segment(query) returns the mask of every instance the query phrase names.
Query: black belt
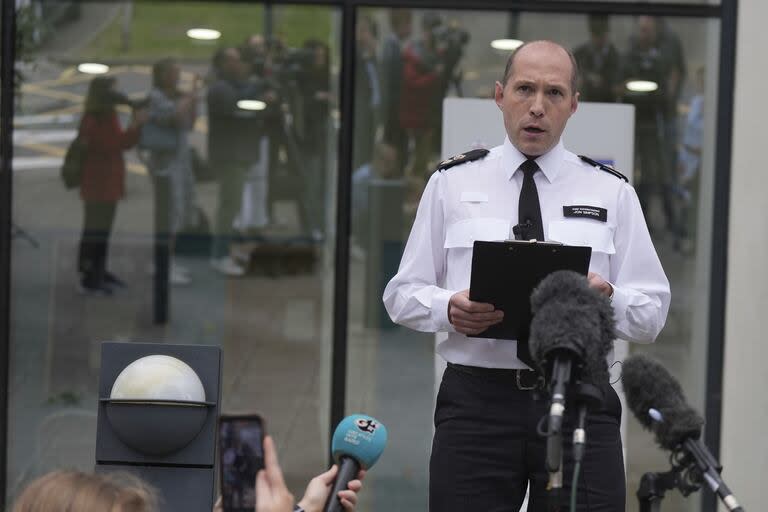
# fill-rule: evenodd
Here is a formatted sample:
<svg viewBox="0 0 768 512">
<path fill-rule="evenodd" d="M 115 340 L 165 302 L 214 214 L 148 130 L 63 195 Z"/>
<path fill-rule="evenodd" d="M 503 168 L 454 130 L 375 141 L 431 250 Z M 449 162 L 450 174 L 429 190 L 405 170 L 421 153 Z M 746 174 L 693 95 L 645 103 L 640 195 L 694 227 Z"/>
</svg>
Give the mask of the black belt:
<svg viewBox="0 0 768 512">
<path fill-rule="evenodd" d="M 463 365 L 452 363 L 448 363 L 448 367 L 460 372 L 477 377 L 492 380 L 508 380 L 512 382 L 518 390 L 526 391 L 540 389 L 544 389 L 545 383 L 544 377 L 539 373 L 533 370 L 521 369 L 489 368 Z"/>
</svg>

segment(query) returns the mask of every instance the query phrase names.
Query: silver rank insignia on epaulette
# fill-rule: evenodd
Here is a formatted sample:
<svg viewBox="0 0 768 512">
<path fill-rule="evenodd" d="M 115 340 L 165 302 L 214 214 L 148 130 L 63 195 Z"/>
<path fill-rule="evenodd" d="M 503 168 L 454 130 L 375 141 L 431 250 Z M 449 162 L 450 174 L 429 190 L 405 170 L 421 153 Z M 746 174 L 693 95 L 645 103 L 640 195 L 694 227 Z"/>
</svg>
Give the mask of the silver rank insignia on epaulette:
<svg viewBox="0 0 768 512">
<path fill-rule="evenodd" d="M 583 161 L 608 173 L 614 176 L 623 180 L 628 183 L 629 179 L 623 174 L 612 167 L 602 163 L 596 161 L 588 157 L 583 155 L 579 155 L 579 158 Z"/>
<path fill-rule="evenodd" d="M 486 149 L 476 149 L 449 158 L 443 161 L 438 165 L 437 170 L 440 172 L 460 164 L 480 159 L 486 156 L 490 151 Z"/>
</svg>

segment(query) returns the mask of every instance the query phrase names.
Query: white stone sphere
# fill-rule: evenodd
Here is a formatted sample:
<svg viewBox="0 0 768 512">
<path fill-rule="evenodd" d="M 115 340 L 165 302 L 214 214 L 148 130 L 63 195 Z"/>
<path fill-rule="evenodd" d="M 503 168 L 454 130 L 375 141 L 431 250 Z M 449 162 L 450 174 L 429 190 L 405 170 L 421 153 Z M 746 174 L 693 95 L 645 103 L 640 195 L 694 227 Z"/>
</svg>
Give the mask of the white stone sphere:
<svg viewBox="0 0 768 512">
<path fill-rule="evenodd" d="M 205 402 L 205 393 L 201 380 L 191 367 L 177 358 L 165 355 L 151 355 L 140 358 L 131 363 L 119 374 L 114 383 L 111 391 L 110 398 L 115 399 L 146 400 L 177 400 L 201 402 Z"/>
</svg>

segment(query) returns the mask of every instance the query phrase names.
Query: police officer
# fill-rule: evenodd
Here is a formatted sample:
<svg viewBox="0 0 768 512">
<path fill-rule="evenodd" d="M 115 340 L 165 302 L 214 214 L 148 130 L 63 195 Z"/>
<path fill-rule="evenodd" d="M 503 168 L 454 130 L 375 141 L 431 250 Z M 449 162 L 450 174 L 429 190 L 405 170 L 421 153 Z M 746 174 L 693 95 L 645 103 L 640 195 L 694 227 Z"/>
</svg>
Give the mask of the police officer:
<svg viewBox="0 0 768 512">
<path fill-rule="evenodd" d="M 508 60 L 502 81 L 495 84 L 495 100 L 502 113 L 507 136 L 502 145 L 489 150 L 476 150 L 444 162 L 427 183 L 398 272 L 386 286 L 383 301 L 393 321 L 420 331 L 450 333 L 437 350 L 448 363 L 438 394 L 430 469 L 430 510 L 435 512 L 468 511 L 518 511 L 530 483 L 529 510 L 544 510 L 547 499 L 544 438 L 537 434 L 537 423 L 546 412 L 546 404 L 532 398 L 541 381 L 523 355 L 527 340 L 496 340 L 471 337 L 502 320 L 504 313 L 489 304 L 471 301 L 468 294 L 473 241 L 510 239 L 524 226 L 524 237 L 592 247 L 588 285 L 611 298 L 618 334 L 625 340 L 652 343 L 665 323 L 670 297 L 669 284 L 653 246 L 634 189 L 613 169 L 583 160 L 564 148 L 560 139 L 566 123 L 578 106 L 576 62 L 564 47 L 549 41 L 532 41 L 520 47 Z M 624 511 L 625 485 L 620 430 L 621 407 L 617 395 L 606 381 L 602 408 L 588 416 L 589 441 L 578 486 L 578 511 Z M 567 504 L 572 470 L 569 437 L 565 436 L 563 501 Z"/>
</svg>

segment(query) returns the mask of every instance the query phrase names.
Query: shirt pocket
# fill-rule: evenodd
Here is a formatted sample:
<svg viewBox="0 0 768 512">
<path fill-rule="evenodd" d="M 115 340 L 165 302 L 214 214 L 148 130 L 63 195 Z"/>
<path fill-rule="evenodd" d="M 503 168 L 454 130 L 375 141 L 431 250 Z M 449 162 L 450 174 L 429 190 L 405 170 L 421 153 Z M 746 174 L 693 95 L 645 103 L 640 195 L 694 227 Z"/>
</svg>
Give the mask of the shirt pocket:
<svg viewBox="0 0 768 512">
<path fill-rule="evenodd" d="M 460 202 L 465 203 L 487 203 L 489 199 L 488 198 L 488 194 L 482 192 L 466 191 L 462 191 L 460 198 Z"/>
<path fill-rule="evenodd" d="M 508 239 L 509 234 L 510 224 L 510 220 L 501 218 L 485 217 L 480 218 L 475 218 L 463 219 L 453 223 L 447 227 L 444 247 L 445 249 L 462 247 L 469 248 L 473 247 L 474 241 L 495 241 Z"/>
<path fill-rule="evenodd" d="M 569 219 L 567 220 L 558 220 L 549 222 L 548 227 L 548 231 L 546 239 L 562 243 L 566 245 L 585 246 L 591 247 L 593 251 L 600 252 L 607 254 L 615 254 L 615 248 L 613 240 L 614 228 L 606 224 L 587 219 Z"/>
</svg>

